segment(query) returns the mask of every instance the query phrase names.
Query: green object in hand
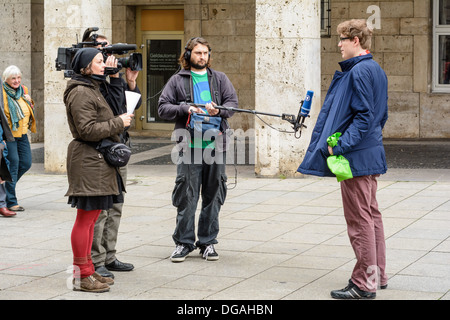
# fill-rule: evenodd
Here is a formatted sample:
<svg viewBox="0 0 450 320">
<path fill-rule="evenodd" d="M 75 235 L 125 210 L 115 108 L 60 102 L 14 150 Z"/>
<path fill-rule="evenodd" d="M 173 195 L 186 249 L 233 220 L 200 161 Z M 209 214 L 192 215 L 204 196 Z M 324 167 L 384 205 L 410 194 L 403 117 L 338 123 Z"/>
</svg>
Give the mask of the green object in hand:
<svg viewBox="0 0 450 320">
<path fill-rule="evenodd" d="M 327 142 L 329 146 L 333 148 L 334 147 L 337 145 L 339 138 L 342 134 L 339 132 L 337 132 L 327 138 Z"/>
<path fill-rule="evenodd" d="M 338 182 L 348 179 L 353 178 L 350 166 L 348 160 L 344 156 L 340 155 L 332 155 L 327 158 L 327 164 L 331 172 L 336 175 Z M 337 145 L 339 138 L 342 134 L 339 132 L 334 133 L 334 134 L 327 138 L 327 142 L 330 147 L 333 147 Z"/>
</svg>

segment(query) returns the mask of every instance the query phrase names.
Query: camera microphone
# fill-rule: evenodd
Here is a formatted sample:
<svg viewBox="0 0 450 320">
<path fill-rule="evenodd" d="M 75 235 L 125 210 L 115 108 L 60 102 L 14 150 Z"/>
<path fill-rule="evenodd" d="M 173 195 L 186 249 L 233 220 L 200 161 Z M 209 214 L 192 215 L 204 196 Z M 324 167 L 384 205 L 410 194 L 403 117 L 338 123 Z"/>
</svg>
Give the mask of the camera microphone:
<svg viewBox="0 0 450 320">
<path fill-rule="evenodd" d="M 136 44 L 129 44 L 117 43 L 119 44 L 108 45 L 110 46 L 103 47 L 100 49 L 108 53 L 111 53 L 122 54 L 128 51 L 132 50 L 136 50 L 137 48 Z"/>
<path fill-rule="evenodd" d="M 295 122 L 294 128 L 295 132 L 296 132 L 303 127 L 307 127 L 303 124 L 304 122 L 306 117 L 309 117 L 309 114 L 314 93 L 313 91 L 309 90 L 308 90 L 305 98 L 301 103 L 300 109 Z"/>
</svg>

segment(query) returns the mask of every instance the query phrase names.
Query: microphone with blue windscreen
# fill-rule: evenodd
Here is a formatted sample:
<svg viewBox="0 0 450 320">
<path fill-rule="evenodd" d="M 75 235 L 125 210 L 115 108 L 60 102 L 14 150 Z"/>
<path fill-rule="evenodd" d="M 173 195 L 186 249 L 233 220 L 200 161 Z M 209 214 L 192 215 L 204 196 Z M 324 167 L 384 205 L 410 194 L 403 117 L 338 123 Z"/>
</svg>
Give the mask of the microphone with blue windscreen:
<svg viewBox="0 0 450 320">
<path fill-rule="evenodd" d="M 312 99 L 314 94 L 314 92 L 308 89 L 305 99 L 301 102 L 301 106 L 294 125 L 294 131 L 297 132 L 302 126 L 307 127 L 303 124 L 304 122 L 306 117 L 309 117 L 309 113 L 311 108 Z"/>
</svg>

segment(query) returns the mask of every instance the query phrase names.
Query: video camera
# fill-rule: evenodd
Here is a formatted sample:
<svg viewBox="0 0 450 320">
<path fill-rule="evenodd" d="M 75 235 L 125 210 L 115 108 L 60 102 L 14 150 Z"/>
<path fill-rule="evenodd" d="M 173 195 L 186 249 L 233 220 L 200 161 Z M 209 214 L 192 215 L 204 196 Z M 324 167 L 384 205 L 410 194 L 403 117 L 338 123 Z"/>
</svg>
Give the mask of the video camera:
<svg viewBox="0 0 450 320">
<path fill-rule="evenodd" d="M 98 31 L 99 27 L 92 27 L 87 29 L 86 29 L 83 35 L 82 42 L 78 42 L 69 48 L 59 47 L 56 60 L 56 70 L 59 71 L 64 70 L 64 77 L 69 78 L 73 77 L 73 71 L 71 67 L 72 60 L 77 51 L 85 47 L 93 47 L 102 46 L 98 48 L 103 54 L 105 62 L 109 54 L 113 54 L 122 55 L 131 50 L 136 50 L 137 48 L 136 44 L 119 43 L 106 46 L 107 42 L 97 42 L 98 34 L 90 34 L 93 32 Z M 105 71 L 106 74 L 114 74 L 123 68 L 129 68 L 134 71 L 138 71 L 142 70 L 142 54 L 134 52 L 127 57 L 119 58 L 118 61 L 118 69 L 106 68 Z"/>
</svg>

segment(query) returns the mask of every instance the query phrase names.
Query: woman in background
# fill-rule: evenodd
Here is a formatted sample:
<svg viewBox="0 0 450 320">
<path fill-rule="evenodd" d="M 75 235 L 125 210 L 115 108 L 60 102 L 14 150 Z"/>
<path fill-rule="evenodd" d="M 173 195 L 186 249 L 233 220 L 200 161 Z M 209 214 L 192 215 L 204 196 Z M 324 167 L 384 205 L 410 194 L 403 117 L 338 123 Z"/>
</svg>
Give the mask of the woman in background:
<svg viewBox="0 0 450 320">
<path fill-rule="evenodd" d="M 16 212 L 11 211 L 7 208 L 6 199 L 5 181 L 10 181 L 11 177 L 9 171 L 9 166 L 6 159 L 7 154 L 6 141 L 15 141 L 10 128 L 5 114 L 4 113 L 3 91 L 2 89 L 0 99 L 0 140 L 1 138 L 0 146 L 0 150 L 3 150 L 0 153 L 0 215 L 6 217 L 11 217 L 16 216 Z M 3 82 L 0 77 L 0 88 L 4 87 L 3 86 Z"/>
<path fill-rule="evenodd" d="M 20 178 L 31 168 L 32 162 L 31 149 L 28 137 L 28 130 L 34 133 L 36 132 L 36 123 L 34 113 L 34 103 L 28 92 L 28 88 L 21 84 L 22 78 L 22 74 L 20 70 L 17 66 L 11 65 L 4 70 L 2 78 L 4 83 L 2 87 L 3 93 L 4 110 L 10 128 L 14 137 L 14 141 L 6 141 L 8 153 L 6 158 L 9 162 L 9 170 L 11 175 L 12 181 L 5 182 L 6 196 L 6 203 L 9 210 L 15 212 L 20 211 L 24 211 L 23 207 L 18 205 L 18 201 L 16 195 L 16 185 Z"/>
</svg>

